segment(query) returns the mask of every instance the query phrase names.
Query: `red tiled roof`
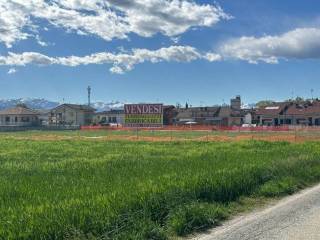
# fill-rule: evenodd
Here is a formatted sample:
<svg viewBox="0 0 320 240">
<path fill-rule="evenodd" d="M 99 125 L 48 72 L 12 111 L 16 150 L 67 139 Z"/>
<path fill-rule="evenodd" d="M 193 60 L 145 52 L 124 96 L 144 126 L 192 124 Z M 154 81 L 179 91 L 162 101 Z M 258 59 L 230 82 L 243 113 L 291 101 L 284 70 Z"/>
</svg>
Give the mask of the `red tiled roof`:
<svg viewBox="0 0 320 240">
<path fill-rule="evenodd" d="M 255 114 L 258 115 L 278 115 L 282 113 L 285 109 L 286 107 L 290 105 L 290 103 L 284 102 L 278 102 L 280 103 L 275 103 L 271 105 L 263 107 L 262 107 L 258 109 L 257 110 Z"/>
<path fill-rule="evenodd" d="M 301 115 L 316 114 L 320 115 L 320 103 L 319 101 L 316 101 L 312 102 L 305 102 L 298 104 L 294 104 L 287 109 L 286 114 L 291 115 Z"/>
</svg>

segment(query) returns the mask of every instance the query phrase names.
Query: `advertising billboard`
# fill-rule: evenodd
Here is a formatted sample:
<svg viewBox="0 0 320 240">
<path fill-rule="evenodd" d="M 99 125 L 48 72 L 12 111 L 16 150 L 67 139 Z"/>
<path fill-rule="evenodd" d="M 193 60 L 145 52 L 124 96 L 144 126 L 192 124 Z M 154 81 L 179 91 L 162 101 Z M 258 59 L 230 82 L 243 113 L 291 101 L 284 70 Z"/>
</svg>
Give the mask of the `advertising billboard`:
<svg viewBox="0 0 320 240">
<path fill-rule="evenodd" d="M 143 128 L 162 127 L 163 125 L 163 104 L 125 104 L 124 108 L 125 112 L 125 126 L 128 127 L 139 127 Z"/>
</svg>

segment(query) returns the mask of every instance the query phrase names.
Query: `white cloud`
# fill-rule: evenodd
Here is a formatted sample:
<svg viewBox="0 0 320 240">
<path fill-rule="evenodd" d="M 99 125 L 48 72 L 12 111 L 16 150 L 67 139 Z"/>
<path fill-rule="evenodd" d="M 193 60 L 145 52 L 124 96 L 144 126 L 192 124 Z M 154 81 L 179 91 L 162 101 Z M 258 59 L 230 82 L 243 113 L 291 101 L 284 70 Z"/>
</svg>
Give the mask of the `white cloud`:
<svg viewBox="0 0 320 240">
<path fill-rule="evenodd" d="M 210 53 L 206 53 L 203 57 L 205 59 L 209 61 L 210 62 L 218 61 L 222 60 L 222 59 L 221 55 L 215 53 L 209 52 Z"/>
<path fill-rule="evenodd" d="M 17 72 L 18 71 L 14 68 L 10 68 L 7 73 L 8 74 L 13 74 Z"/>
<path fill-rule="evenodd" d="M 29 64 L 35 64 L 41 66 L 47 65 L 54 64 L 56 60 L 55 58 L 51 58 L 42 54 L 34 52 L 25 52 L 21 54 L 18 54 L 9 52 L 8 56 L 0 56 L 0 67 L 1 65 L 14 66 L 25 66 Z"/>
<path fill-rule="evenodd" d="M 50 45 L 49 43 L 43 41 L 39 35 L 36 35 L 35 38 L 38 44 L 43 47 L 46 47 Z"/>
<path fill-rule="evenodd" d="M 298 28 L 278 36 L 265 36 L 260 38 L 252 37 L 242 37 L 238 39 L 234 39 L 221 46 L 220 52 L 224 57 L 245 60 L 251 63 L 257 63 L 261 61 L 268 63 L 278 63 L 279 59 L 320 59 L 320 29 L 316 28 Z"/>
<path fill-rule="evenodd" d="M 4 43 L 8 48 L 12 46 L 13 43 L 20 40 L 26 39 L 30 36 L 29 35 L 28 33 L 22 31 L 22 28 L 27 25 L 31 25 L 30 19 L 29 18 L 24 12 L 24 11 L 19 8 L 14 9 L 14 4 L 13 4 L 9 1 L 4 0 L 0 0 L 0 42 Z"/>
<path fill-rule="evenodd" d="M 8 52 L 10 53 L 6 56 L 0 56 L 0 65 L 9 66 L 25 66 L 29 64 L 33 64 L 41 66 L 53 65 L 54 64 L 72 67 L 91 64 L 111 64 L 112 66 L 110 69 L 111 72 L 120 74 L 132 70 L 135 65 L 146 62 L 156 63 L 161 62 L 189 62 L 197 60 L 219 61 L 222 58 L 218 55 L 213 53 L 202 53 L 190 46 L 172 46 L 165 48 L 161 48 L 157 50 L 139 49 L 135 49 L 128 53 L 121 52 L 117 54 L 106 52 L 97 53 L 85 56 L 51 57 L 35 52 L 25 52 L 20 54 Z"/>
<path fill-rule="evenodd" d="M 128 33 L 135 33 L 144 37 L 150 37 L 157 33 L 161 33 L 167 36 L 174 37 L 183 33 L 193 27 L 211 27 L 222 19 L 229 19 L 230 17 L 218 6 L 207 4 L 198 4 L 191 0 L 82 0 L 0 0 L 0 42 L 5 43 L 9 47 L 17 41 L 25 39 L 33 35 L 29 30 L 37 27 L 35 19 L 45 20 L 52 25 L 62 28 L 69 32 L 72 31 L 82 35 L 95 35 L 109 41 L 115 38 L 123 39 L 128 37 Z M 47 31 L 47 26 L 42 28 Z"/>
</svg>

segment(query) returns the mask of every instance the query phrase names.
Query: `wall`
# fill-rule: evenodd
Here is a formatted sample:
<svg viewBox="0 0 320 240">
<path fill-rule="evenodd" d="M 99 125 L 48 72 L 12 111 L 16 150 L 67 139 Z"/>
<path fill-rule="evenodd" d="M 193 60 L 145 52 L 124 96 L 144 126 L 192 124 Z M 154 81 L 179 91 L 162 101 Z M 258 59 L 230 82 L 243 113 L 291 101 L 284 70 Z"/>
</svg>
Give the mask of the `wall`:
<svg viewBox="0 0 320 240">
<path fill-rule="evenodd" d="M 39 118 L 37 116 L 33 115 L 1 115 L 0 118 L 0 126 L 36 126 L 40 124 Z M 10 121 L 6 121 L 6 117 L 10 119 Z M 27 123 L 26 118 L 27 119 L 28 117 L 29 121 Z M 24 118 L 25 120 L 23 120 Z"/>
</svg>

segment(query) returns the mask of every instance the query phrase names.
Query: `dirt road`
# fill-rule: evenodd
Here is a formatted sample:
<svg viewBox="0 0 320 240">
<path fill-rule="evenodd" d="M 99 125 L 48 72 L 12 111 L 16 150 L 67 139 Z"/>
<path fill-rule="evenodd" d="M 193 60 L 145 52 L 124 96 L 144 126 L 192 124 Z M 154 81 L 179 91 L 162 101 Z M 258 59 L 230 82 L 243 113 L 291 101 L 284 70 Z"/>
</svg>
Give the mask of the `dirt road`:
<svg viewBox="0 0 320 240">
<path fill-rule="evenodd" d="M 214 229 L 208 233 L 193 238 L 199 240 L 280 240 L 320 240 L 320 184 L 314 187 L 303 191 L 293 196 L 288 197 L 280 201 L 273 206 L 270 206 L 262 210 L 259 210 L 244 216 L 238 217 L 226 223 L 222 226 Z"/>
</svg>

